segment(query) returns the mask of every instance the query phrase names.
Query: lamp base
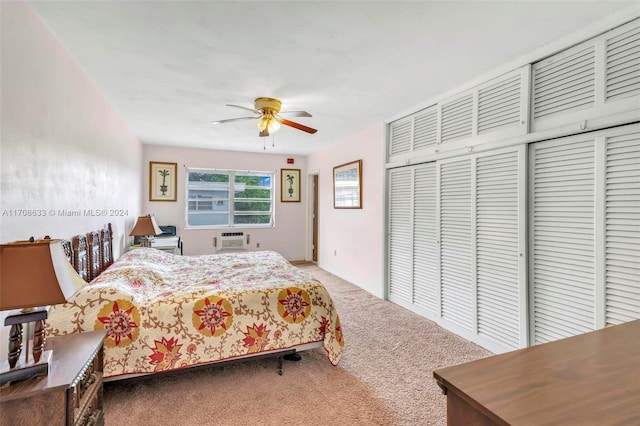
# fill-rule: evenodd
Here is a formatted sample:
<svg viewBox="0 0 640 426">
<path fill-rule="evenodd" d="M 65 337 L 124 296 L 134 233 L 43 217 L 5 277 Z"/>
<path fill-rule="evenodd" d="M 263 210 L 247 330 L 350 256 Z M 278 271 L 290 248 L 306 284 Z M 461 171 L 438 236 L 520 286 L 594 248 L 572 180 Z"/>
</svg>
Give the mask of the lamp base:
<svg viewBox="0 0 640 426">
<path fill-rule="evenodd" d="M 44 376 L 48 375 L 53 353 L 51 350 L 45 350 L 37 363 L 32 361 L 27 363 L 22 359 L 20 359 L 14 368 L 10 368 L 8 360 L 4 360 L 0 366 L 0 386 L 4 386 L 6 384 L 14 381 L 23 380 L 39 376 Z"/>
<path fill-rule="evenodd" d="M 143 236 L 142 238 L 141 236 L 140 243 L 141 247 L 152 247 L 153 240 L 154 240 L 153 236 Z"/>
</svg>

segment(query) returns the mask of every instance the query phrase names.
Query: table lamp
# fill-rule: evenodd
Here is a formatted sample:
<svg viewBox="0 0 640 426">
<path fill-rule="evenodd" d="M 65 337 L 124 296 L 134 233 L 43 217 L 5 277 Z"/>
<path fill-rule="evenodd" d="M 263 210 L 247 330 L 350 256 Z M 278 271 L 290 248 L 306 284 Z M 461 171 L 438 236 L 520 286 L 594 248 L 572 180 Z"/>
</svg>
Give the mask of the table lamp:
<svg viewBox="0 0 640 426">
<path fill-rule="evenodd" d="M 132 236 L 141 236 L 141 247 L 151 247 L 151 242 L 154 236 L 162 233 L 162 231 L 155 220 L 153 215 L 139 216 L 134 227 L 129 235 Z"/>
<path fill-rule="evenodd" d="M 9 347 L 8 359 L 0 363 L 0 385 L 17 380 L 21 380 L 35 376 L 48 374 L 52 351 L 43 351 L 45 343 L 45 325 L 49 306 L 66 302 L 85 282 L 73 268 L 67 258 L 60 240 L 32 240 L 20 241 L 0 245 L 0 311 L 13 310 L 5 319 L 4 326 L 10 326 Z M 35 323 L 33 335 L 33 359 L 29 360 L 29 340 L 30 336 L 29 325 L 31 321 Z M 27 323 L 25 359 L 20 360 L 23 344 L 23 323 Z"/>
</svg>

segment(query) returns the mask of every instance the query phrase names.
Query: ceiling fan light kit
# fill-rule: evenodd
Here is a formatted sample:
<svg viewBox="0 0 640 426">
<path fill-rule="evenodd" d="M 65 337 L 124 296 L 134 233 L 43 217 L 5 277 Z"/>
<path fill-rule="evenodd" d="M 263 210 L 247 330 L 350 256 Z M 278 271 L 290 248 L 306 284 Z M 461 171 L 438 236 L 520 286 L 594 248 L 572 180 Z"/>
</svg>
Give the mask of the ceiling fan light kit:
<svg viewBox="0 0 640 426">
<path fill-rule="evenodd" d="M 279 113 L 281 108 L 281 101 L 277 99 L 265 97 L 260 97 L 255 99 L 254 103 L 255 109 L 259 111 L 275 113 Z"/>
<path fill-rule="evenodd" d="M 294 122 L 284 119 L 282 115 L 297 117 L 311 117 L 311 115 L 305 111 L 298 111 L 280 112 L 281 106 L 281 101 L 274 98 L 260 97 L 255 99 L 254 104 L 254 109 L 249 108 L 238 105 L 227 104 L 227 106 L 235 107 L 251 111 L 259 115 L 255 117 L 243 117 L 232 119 L 212 121 L 212 124 L 219 124 L 236 121 L 251 119 L 259 119 L 257 126 L 260 137 L 266 137 L 278 131 L 282 124 L 312 134 L 316 133 L 317 130 L 303 125 L 299 123 Z"/>
</svg>

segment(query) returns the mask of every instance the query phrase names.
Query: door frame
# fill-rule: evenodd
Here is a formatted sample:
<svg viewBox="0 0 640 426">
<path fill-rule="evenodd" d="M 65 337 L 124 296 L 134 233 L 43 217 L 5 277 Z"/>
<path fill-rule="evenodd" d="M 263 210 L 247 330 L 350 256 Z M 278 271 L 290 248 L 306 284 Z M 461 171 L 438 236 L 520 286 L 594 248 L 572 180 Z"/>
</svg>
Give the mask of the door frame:
<svg viewBox="0 0 640 426">
<path fill-rule="evenodd" d="M 317 212 L 319 209 L 319 184 L 314 186 L 314 180 L 319 181 L 319 170 L 312 170 L 307 175 L 307 188 L 306 192 L 307 196 L 306 223 L 306 231 L 307 235 L 306 240 L 305 260 L 318 262 L 319 252 L 316 248 L 316 260 L 313 259 L 314 231 L 314 211 L 317 216 Z M 319 231 L 316 236 L 316 245 L 318 245 L 319 235 Z"/>
</svg>

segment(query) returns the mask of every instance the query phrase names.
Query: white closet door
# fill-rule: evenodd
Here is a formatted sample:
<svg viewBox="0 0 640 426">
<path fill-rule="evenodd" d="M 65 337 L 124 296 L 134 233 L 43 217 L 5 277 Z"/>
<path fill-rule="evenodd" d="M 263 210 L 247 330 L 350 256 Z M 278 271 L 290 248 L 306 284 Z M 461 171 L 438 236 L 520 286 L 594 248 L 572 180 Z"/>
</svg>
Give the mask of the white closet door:
<svg viewBox="0 0 640 426">
<path fill-rule="evenodd" d="M 431 317 L 439 316 L 439 252 L 436 202 L 437 192 L 436 166 L 434 162 L 418 165 L 414 171 L 414 218 L 413 253 L 414 305 L 425 309 Z"/>
<path fill-rule="evenodd" d="M 640 318 L 640 132 L 628 132 L 606 138 L 605 225 L 605 302 L 606 306 L 605 321 L 610 324 L 616 324 Z"/>
<path fill-rule="evenodd" d="M 628 24 L 613 32 L 615 35 L 606 38 L 606 46 L 605 63 L 606 74 L 605 97 L 608 102 L 640 95 L 640 19 Z"/>
<path fill-rule="evenodd" d="M 413 293 L 413 279 L 412 275 L 413 263 L 412 245 L 413 241 L 413 217 L 412 213 L 413 193 L 413 170 L 408 168 L 389 170 L 388 223 L 388 287 L 389 297 L 391 301 L 411 303 Z"/>
<path fill-rule="evenodd" d="M 467 94 L 462 97 L 442 104 L 441 111 L 441 142 L 442 144 L 473 136 L 474 102 L 473 94 Z"/>
<path fill-rule="evenodd" d="M 401 154 L 409 153 L 411 149 L 412 133 L 412 118 L 406 118 L 390 124 L 389 129 L 389 147 L 388 145 L 389 156 L 393 156 Z"/>
<path fill-rule="evenodd" d="M 596 85 L 595 81 L 596 69 L 596 56 L 594 43 L 584 43 L 536 63 L 532 65 L 533 75 L 532 113 L 534 121 L 565 114 L 572 111 L 592 108 L 595 103 Z"/>
<path fill-rule="evenodd" d="M 531 281 L 532 343 L 538 344 L 590 331 L 595 328 L 595 287 L 594 216 L 595 207 L 594 190 L 594 136 L 585 136 L 535 143 L 530 146 L 530 197 Z"/>
<path fill-rule="evenodd" d="M 476 161 L 476 254 L 477 330 L 479 335 L 502 344 L 508 348 L 515 349 L 521 347 L 521 336 L 522 328 L 520 310 L 522 305 L 520 283 L 519 192 L 519 163 L 518 150 L 501 154 L 478 157 Z"/>
<path fill-rule="evenodd" d="M 498 352 L 524 347 L 527 341 L 526 292 L 526 262 L 519 255 L 525 251 L 525 197 L 522 193 L 526 179 L 525 148 L 521 147 L 471 155 L 463 159 L 452 159 L 392 169 L 388 172 L 389 195 L 388 200 L 388 296 L 390 300 L 437 321 L 445 327 Z"/>
<path fill-rule="evenodd" d="M 445 161 L 439 163 L 440 179 L 440 235 L 441 261 L 440 265 L 441 285 L 441 308 L 442 318 L 466 330 L 474 330 L 474 315 L 475 309 L 473 299 L 472 268 L 472 211 L 471 159 L 457 161 Z"/>
</svg>

